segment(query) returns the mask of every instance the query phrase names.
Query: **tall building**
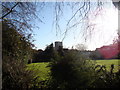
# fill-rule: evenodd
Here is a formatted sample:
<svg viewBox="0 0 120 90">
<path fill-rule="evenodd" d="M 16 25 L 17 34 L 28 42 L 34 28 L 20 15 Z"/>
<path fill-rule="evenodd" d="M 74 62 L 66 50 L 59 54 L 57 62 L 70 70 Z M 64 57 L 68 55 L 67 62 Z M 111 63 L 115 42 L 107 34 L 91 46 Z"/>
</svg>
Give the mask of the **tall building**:
<svg viewBox="0 0 120 90">
<path fill-rule="evenodd" d="M 57 50 L 61 47 L 63 47 L 62 42 L 58 41 L 56 41 L 55 44 L 55 50 Z"/>
</svg>

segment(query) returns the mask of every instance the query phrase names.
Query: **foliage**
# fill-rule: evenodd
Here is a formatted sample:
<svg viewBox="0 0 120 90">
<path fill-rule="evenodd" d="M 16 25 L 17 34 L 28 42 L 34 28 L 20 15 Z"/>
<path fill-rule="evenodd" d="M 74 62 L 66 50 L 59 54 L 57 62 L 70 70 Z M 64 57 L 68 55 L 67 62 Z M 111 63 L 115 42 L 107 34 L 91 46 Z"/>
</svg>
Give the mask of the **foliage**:
<svg viewBox="0 0 120 90">
<path fill-rule="evenodd" d="M 36 26 L 34 25 L 33 25 L 29 22 L 33 22 L 33 19 L 34 21 L 37 17 L 37 21 L 38 19 L 41 23 L 42 22 L 41 20 L 37 15 L 35 11 L 36 11 L 36 5 L 38 4 L 31 2 L 2 2 L 2 17 L 0 17 L 0 18 L 2 21 L 9 20 L 9 26 L 13 27 L 13 28 L 26 36 L 29 32 L 30 31 L 32 31 L 33 26 Z"/>
<path fill-rule="evenodd" d="M 50 71 L 49 67 L 47 67 L 49 63 L 47 62 L 42 62 L 38 63 L 34 63 L 27 65 L 27 69 L 31 70 L 36 72 L 35 77 L 41 77 L 37 79 L 41 80 L 39 81 L 43 81 L 47 79 L 48 78 L 48 74 Z"/>
<path fill-rule="evenodd" d="M 28 69 L 37 71 L 39 73 L 35 73 L 38 74 L 35 76 L 40 76 L 40 79 L 46 80 L 45 79 L 50 71 L 50 70 L 49 66 L 48 68 L 49 62 L 41 62 L 37 63 L 34 63 L 26 65 L 29 67 L 27 67 Z M 118 68 L 119 64 L 120 61 L 118 60 L 112 59 L 114 60 L 97 60 L 95 61 L 91 60 L 92 63 L 97 63 L 94 65 L 97 65 L 106 66 L 106 70 L 109 71 L 110 71 L 110 68 L 111 64 L 115 64 L 114 65 L 113 73 L 114 71 L 115 73 L 119 71 L 118 70 L 119 66 Z"/>
<path fill-rule="evenodd" d="M 114 70 L 114 64 L 111 64 L 111 65 L 110 69 L 111 67 L 110 71 L 108 71 L 106 70 L 106 66 L 102 65 L 104 66 L 97 65 L 95 68 L 96 72 L 95 76 L 96 74 L 95 81 L 93 83 L 94 88 L 120 88 L 119 83 L 120 85 L 120 69 L 116 72 L 112 71 Z"/>
<path fill-rule="evenodd" d="M 92 76 L 95 76 L 90 78 L 93 80 L 90 85 L 91 88 L 108 88 L 117 87 L 117 84 L 120 84 L 117 82 L 120 82 L 119 79 L 120 74 L 119 76 L 118 72 L 119 73 L 118 69 L 117 71 L 115 70 L 119 68 L 115 66 L 119 65 L 118 64 L 118 61 L 120 60 L 97 60 L 96 63 L 96 67 L 94 67 L 95 72 L 94 72 Z M 65 85 L 61 82 L 60 84 L 57 80 L 55 83 L 55 80 L 51 79 L 51 76 L 50 78 L 49 74 L 51 71 L 49 67 L 48 68 L 49 63 L 45 63 L 42 62 L 38 63 L 33 63 L 28 65 L 28 69 L 35 71 L 37 71 L 35 75 L 37 78 L 37 76 L 39 77 L 37 81 L 37 82 L 41 82 L 44 81 L 43 85 L 41 86 L 43 87 L 48 87 L 48 86 L 50 87 L 51 86 L 51 88 L 55 88 L 56 87 L 52 87 L 56 84 L 59 83 L 59 84 L 62 89 L 62 84 L 63 86 Z M 114 82 L 110 85 L 112 86 L 108 86 L 111 79 L 114 80 L 115 81 L 111 81 Z M 114 64 L 114 68 L 113 71 L 111 68 L 110 70 L 112 62 Z M 48 83 L 46 82 L 49 82 L 49 84 L 51 83 L 52 84 L 54 85 L 50 85 L 47 86 Z M 92 63 L 95 63 L 93 62 L 95 61 L 91 60 Z M 113 74 L 109 74 L 112 72 L 111 71 L 112 70 Z M 111 75 L 114 75 L 114 79 L 113 78 L 113 76 Z M 71 75 L 68 77 L 71 77 L 72 73 Z M 72 88 L 71 86 L 68 88 Z M 86 78 L 85 76 L 83 79 Z M 104 85 L 108 84 L 107 85 L 107 86 Z M 57 57 L 59 58 L 58 55 Z M 77 88 L 79 87 L 74 87 Z M 57 70 L 59 69 L 55 69 Z M 58 72 L 60 71 L 56 71 Z M 61 70 L 60 72 L 62 72 Z M 58 79 L 60 79 L 59 77 Z M 75 80 L 77 80 L 76 78 Z M 107 79 L 107 83 L 106 81 Z M 38 85 L 40 86 L 42 85 Z"/>
<path fill-rule="evenodd" d="M 58 57 L 50 63 L 51 75 L 52 78 L 50 83 L 50 87 L 55 88 L 62 88 L 66 89 L 73 88 L 79 89 L 77 88 L 119 88 L 120 78 L 120 69 L 119 67 L 118 71 L 114 72 L 115 67 L 116 68 L 114 64 L 111 64 L 110 68 L 111 69 L 107 70 L 105 65 L 95 65 L 91 63 L 92 62 L 86 60 L 81 56 L 77 55 L 77 53 L 69 52 L 69 53 L 62 57 Z"/>
<path fill-rule="evenodd" d="M 53 44 L 49 44 L 51 45 L 48 45 L 44 51 L 40 50 L 36 51 L 34 54 L 33 58 L 35 59 L 34 62 L 50 62 L 51 60 L 54 56 L 54 55 L 56 52 L 54 49 Z"/>
<path fill-rule="evenodd" d="M 100 53 L 100 51 L 99 53 L 96 49 L 96 51 L 91 52 L 90 57 L 92 60 L 98 60 L 101 59 L 99 60 L 103 59 L 103 57 Z"/>
<path fill-rule="evenodd" d="M 34 49 L 33 50 L 33 55 L 32 59 L 33 61 L 31 62 L 36 63 L 38 60 L 39 62 L 39 56 L 40 52 L 38 50 Z"/>
<path fill-rule="evenodd" d="M 46 48 L 44 52 L 43 58 L 47 61 L 48 61 L 52 60 L 50 59 L 53 58 L 54 48 L 53 47 L 53 43 L 48 46 Z"/>
<path fill-rule="evenodd" d="M 56 56 L 52 61 L 53 62 L 50 62 L 51 78 L 49 85 L 50 83 L 50 87 L 55 88 L 67 88 L 65 89 L 70 88 L 86 88 L 90 87 L 90 85 L 92 81 L 92 79 L 94 72 L 92 68 L 93 68 L 91 62 L 90 62 L 83 57 L 82 57 L 80 53 L 72 51 L 71 51 L 67 53 L 63 56 L 59 56 L 57 53 Z"/>
<path fill-rule="evenodd" d="M 47 67 L 49 63 L 47 62 L 42 62 L 38 63 L 34 63 L 27 65 L 27 69 L 30 70 L 34 71 L 35 72 L 34 77 L 35 79 L 36 77 L 36 82 L 35 80 L 36 84 L 34 84 L 35 87 L 40 88 L 46 88 L 47 86 L 47 81 L 49 80 L 50 76 L 49 75 L 50 69 L 51 68 Z M 41 83 L 42 83 L 42 84 L 41 85 Z"/>
<path fill-rule="evenodd" d="M 32 49 L 32 45 L 28 38 L 23 37 L 21 34 L 20 34 L 14 29 L 8 26 L 7 22 L 3 22 L 2 25 L 2 52 L 4 57 L 5 55 L 8 56 L 15 58 L 15 60 L 19 60 L 18 59 L 23 61 L 23 62 L 27 63 L 27 60 L 31 58 L 32 52 L 31 54 Z"/>
<path fill-rule="evenodd" d="M 7 22 L 3 22 L 2 27 L 2 57 L 3 62 L 2 67 L 2 72 L 3 72 L 2 74 L 3 90 L 9 89 L 13 89 L 17 88 L 22 89 L 27 89 L 32 87 L 32 83 L 34 83 L 34 76 L 33 78 L 34 73 L 32 71 L 28 70 L 26 70 L 26 65 L 28 61 L 28 59 L 31 59 L 32 57 L 32 45 L 29 40 L 29 39 L 24 37 L 20 34 L 14 29 L 12 27 L 8 26 L 8 23 Z"/>
<path fill-rule="evenodd" d="M 12 89 L 16 89 L 18 88 L 24 90 L 24 89 L 28 89 L 32 87 L 33 87 L 34 81 L 36 79 L 32 78 L 34 77 L 34 72 L 30 70 L 26 70 L 26 68 L 25 64 L 22 63 L 24 62 L 19 62 L 15 60 L 11 60 L 9 57 L 9 60 L 6 56 L 3 60 L 5 60 L 6 57 L 7 61 L 5 61 L 7 62 L 3 61 L 3 67 L 2 82 L 2 86 L 3 88 L 1 89 L 5 90 Z"/>
<path fill-rule="evenodd" d="M 111 64 L 114 64 L 114 67 L 113 72 L 118 72 L 118 68 L 120 67 L 120 60 L 116 59 L 111 59 L 113 60 L 95 60 L 96 64 L 97 65 L 101 65 L 102 67 L 102 65 L 106 66 L 106 70 L 109 71 L 110 71 L 110 68 Z"/>
</svg>

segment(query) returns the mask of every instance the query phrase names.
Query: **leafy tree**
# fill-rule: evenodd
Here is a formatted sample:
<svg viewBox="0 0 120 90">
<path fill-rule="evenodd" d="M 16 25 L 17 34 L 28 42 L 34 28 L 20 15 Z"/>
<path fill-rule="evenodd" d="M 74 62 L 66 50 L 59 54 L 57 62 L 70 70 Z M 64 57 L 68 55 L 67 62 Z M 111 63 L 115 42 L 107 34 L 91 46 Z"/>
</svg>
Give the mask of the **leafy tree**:
<svg viewBox="0 0 120 90">
<path fill-rule="evenodd" d="M 41 60 L 39 60 L 41 56 L 42 55 L 38 55 L 42 53 L 38 51 L 39 50 L 33 49 L 33 59 L 32 57 L 33 61 L 31 62 L 36 63 L 34 62 L 39 62 Z"/>
<path fill-rule="evenodd" d="M 34 50 L 33 59 L 34 61 L 32 62 L 50 62 L 51 60 L 54 56 L 55 51 L 53 45 L 54 44 L 49 44 L 51 45 L 48 45 L 44 51 L 42 50 Z"/>
<path fill-rule="evenodd" d="M 20 34 L 13 28 L 10 27 L 7 23 L 8 22 L 2 22 L 2 43 L 3 41 L 2 46 L 2 75 L 3 89 L 17 89 L 15 88 L 23 89 L 27 89 L 32 87 L 34 78 L 34 72 L 31 71 L 26 69 L 26 65 L 28 61 L 28 59 L 31 59 L 32 57 L 32 45 L 27 38 L 24 37 Z"/>
<path fill-rule="evenodd" d="M 44 51 L 44 55 L 43 56 L 46 61 L 51 61 L 51 60 L 53 57 L 54 50 L 53 46 L 53 42 L 52 44 L 48 45 Z"/>
<path fill-rule="evenodd" d="M 27 63 L 27 60 L 31 58 L 32 52 L 31 54 L 32 46 L 33 46 L 28 38 L 26 38 L 20 34 L 15 30 L 14 29 L 9 27 L 7 24 L 7 22 L 3 22 L 2 25 L 2 35 L 3 33 L 2 38 L 3 43 L 2 41 L 2 43 L 3 55 L 5 55 L 13 57 L 13 58 L 22 60 L 24 60 L 22 61 Z"/>
</svg>

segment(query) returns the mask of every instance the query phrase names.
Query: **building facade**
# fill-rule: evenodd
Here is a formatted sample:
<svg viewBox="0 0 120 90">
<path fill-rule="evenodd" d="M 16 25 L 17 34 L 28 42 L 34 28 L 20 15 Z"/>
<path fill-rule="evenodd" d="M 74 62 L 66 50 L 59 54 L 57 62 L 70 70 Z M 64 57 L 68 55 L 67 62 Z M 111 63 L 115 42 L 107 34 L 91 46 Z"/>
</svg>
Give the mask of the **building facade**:
<svg viewBox="0 0 120 90">
<path fill-rule="evenodd" d="M 59 48 L 63 48 L 62 42 L 58 41 L 56 41 L 55 44 L 55 50 L 58 50 Z"/>
</svg>

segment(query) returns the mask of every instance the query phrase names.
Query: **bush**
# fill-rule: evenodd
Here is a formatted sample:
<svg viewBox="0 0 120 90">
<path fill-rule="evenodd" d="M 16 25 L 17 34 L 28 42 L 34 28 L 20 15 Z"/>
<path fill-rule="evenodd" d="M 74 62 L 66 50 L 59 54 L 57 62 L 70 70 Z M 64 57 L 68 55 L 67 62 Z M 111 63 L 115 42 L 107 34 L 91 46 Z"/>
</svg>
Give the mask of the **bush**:
<svg viewBox="0 0 120 90">
<path fill-rule="evenodd" d="M 15 60 L 11 60 L 10 58 L 8 59 L 6 60 L 8 61 L 4 61 L 3 64 L 3 75 L 2 79 L 3 77 L 2 81 L 3 89 L 4 90 L 10 89 L 8 90 L 17 89 L 22 89 L 20 90 L 28 89 L 33 87 L 33 82 L 34 84 L 33 80 L 34 82 L 34 72 L 26 69 L 25 63 L 24 65 L 23 62 L 19 62 Z"/>
<path fill-rule="evenodd" d="M 24 37 L 20 34 L 13 28 L 8 26 L 7 22 L 3 22 L 2 25 L 2 80 L 3 90 L 12 89 L 10 90 L 17 88 L 22 89 L 20 90 L 31 88 L 32 86 L 32 84 L 34 80 L 34 73 L 32 71 L 28 70 L 26 70 L 26 64 L 28 63 L 28 59 L 30 59 L 32 55 L 32 51 L 31 53 L 32 48 L 31 44 L 28 39 Z"/>
<path fill-rule="evenodd" d="M 91 87 L 91 83 L 93 82 L 92 77 L 94 76 L 93 73 L 94 75 L 93 67 L 90 61 L 85 59 L 86 58 L 82 56 L 81 53 L 79 53 L 75 51 L 70 51 L 63 56 L 61 56 L 57 54 L 55 56 L 50 64 L 51 72 L 51 77 L 52 77 L 50 81 L 49 86 L 52 88 L 67 88 L 65 89 L 70 88 L 87 88 Z"/>
<path fill-rule="evenodd" d="M 117 72 L 113 72 L 114 66 L 115 65 L 111 65 L 111 70 L 109 71 L 107 71 L 105 66 L 99 66 L 101 65 L 95 66 L 94 62 L 90 60 L 86 60 L 86 58 L 81 55 L 81 53 L 73 51 L 69 51 L 63 56 L 61 56 L 57 53 L 54 54 L 54 57 L 52 61 L 51 60 L 49 67 L 50 65 L 51 74 L 50 72 L 51 78 L 49 81 L 48 87 L 53 88 L 57 88 L 66 89 L 73 88 L 77 89 L 82 88 L 120 88 L 119 83 L 120 85 L 120 70 Z"/>
<path fill-rule="evenodd" d="M 113 63 L 111 66 L 111 70 L 109 71 L 107 71 L 105 66 L 103 66 L 97 65 L 95 69 L 96 71 L 95 76 L 96 74 L 95 81 L 93 83 L 94 88 L 120 88 L 119 84 L 120 86 L 120 68 L 118 72 L 113 72 L 114 67 Z"/>
<path fill-rule="evenodd" d="M 31 57 L 32 55 L 32 45 L 29 39 L 29 38 L 24 37 L 22 34 L 18 33 L 18 31 L 17 31 L 13 28 L 9 26 L 8 26 L 7 22 L 3 22 L 2 25 L 2 51 L 3 57 L 4 55 L 9 56 L 14 58 L 14 60 L 22 60 L 22 62 L 27 63 L 29 59 L 33 58 Z"/>
</svg>

